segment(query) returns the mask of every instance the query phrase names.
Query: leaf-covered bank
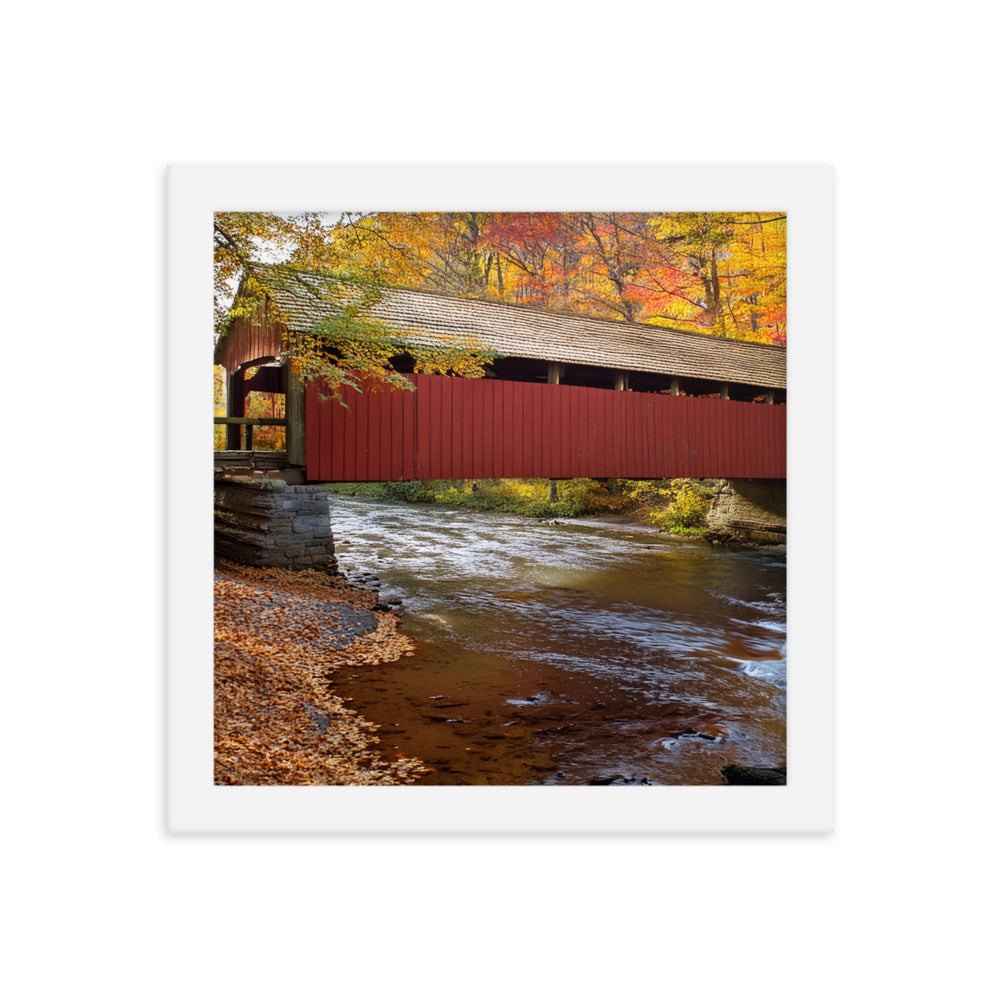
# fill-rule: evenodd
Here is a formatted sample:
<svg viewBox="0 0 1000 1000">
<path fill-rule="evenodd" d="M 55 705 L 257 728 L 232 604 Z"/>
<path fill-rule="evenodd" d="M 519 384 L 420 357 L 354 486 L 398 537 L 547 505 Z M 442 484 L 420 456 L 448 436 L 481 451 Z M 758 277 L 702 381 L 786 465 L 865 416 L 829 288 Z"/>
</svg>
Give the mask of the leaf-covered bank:
<svg viewBox="0 0 1000 1000">
<path fill-rule="evenodd" d="M 705 533 L 705 516 L 711 501 L 711 488 L 699 480 L 683 479 L 645 481 L 618 479 L 575 479 L 558 481 L 553 495 L 549 479 L 497 479 L 493 480 L 434 480 L 376 483 L 346 483 L 326 484 L 331 494 L 398 500 L 414 503 L 439 503 L 475 509 L 500 511 L 536 518 L 570 518 L 599 514 L 629 515 L 671 534 L 699 536 Z"/>
<path fill-rule="evenodd" d="M 393 661 L 413 653 L 413 644 L 397 630 L 396 616 L 375 609 L 379 596 L 319 572 L 248 568 L 220 562 L 216 570 L 214 599 L 215 625 L 215 784 L 380 785 L 409 784 L 428 769 L 419 761 L 396 755 L 390 760 L 381 756 L 377 727 L 349 708 L 330 686 L 337 670 Z"/>
</svg>

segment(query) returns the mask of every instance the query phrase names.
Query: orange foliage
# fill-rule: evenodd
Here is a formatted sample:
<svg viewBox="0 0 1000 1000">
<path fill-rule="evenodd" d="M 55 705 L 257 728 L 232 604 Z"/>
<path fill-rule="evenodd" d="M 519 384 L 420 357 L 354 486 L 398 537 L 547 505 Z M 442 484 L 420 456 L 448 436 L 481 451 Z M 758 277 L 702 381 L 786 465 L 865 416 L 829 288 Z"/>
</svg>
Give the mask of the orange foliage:
<svg viewBox="0 0 1000 1000">
<path fill-rule="evenodd" d="M 785 216 L 780 213 L 482 213 L 344 213 L 330 228 L 330 243 L 353 270 L 371 271 L 390 284 L 574 311 L 598 316 L 663 325 L 740 339 L 785 343 Z"/>
</svg>

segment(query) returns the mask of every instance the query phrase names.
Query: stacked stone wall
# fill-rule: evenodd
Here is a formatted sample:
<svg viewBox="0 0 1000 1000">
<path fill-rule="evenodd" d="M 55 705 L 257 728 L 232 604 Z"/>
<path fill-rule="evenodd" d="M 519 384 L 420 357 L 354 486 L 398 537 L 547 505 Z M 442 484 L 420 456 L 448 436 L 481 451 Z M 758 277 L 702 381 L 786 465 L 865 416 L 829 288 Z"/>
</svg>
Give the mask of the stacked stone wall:
<svg viewBox="0 0 1000 1000">
<path fill-rule="evenodd" d="M 785 543 L 787 530 L 786 513 L 786 480 L 721 479 L 717 481 L 710 509 L 706 516 L 709 538 L 726 542 L 741 542 L 759 544 Z"/>
<path fill-rule="evenodd" d="M 215 481 L 215 554 L 224 559 L 246 565 L 277 567 L 288 569 L 320 569 L 336 572 L 337 567 L 330 525 L 328 495 L 322 487 L 313 485 L 290 485 L 281 480 L 270 478 L 251 478 L 217 477 Z"/>
</svg>

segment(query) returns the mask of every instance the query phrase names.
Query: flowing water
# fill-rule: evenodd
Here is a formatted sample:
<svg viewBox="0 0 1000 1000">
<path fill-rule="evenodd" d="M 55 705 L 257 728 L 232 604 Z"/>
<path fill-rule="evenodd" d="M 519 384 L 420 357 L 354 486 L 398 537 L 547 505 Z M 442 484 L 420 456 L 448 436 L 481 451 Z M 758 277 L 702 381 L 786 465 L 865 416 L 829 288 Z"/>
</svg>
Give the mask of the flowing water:
<svg viewBox="0 0 1000 1000">
<path fill-rule="evenodd" d="M 352 579 L 376 576 L 383 600 L 401 599 L 402 630 L 417 642 L 418 652 L 395 663 L 338 674 L 335 687 L 362 715 L 381 725 L 384 752 L 418 757 L 434 769 L 423 784 L 493 784 L 608 783 L 721 784 L 723 764 L 785 765 L 785 550 L 727 551 L 702 542 L 673 539 L 632 525 L 584 520 L 547 524 L 510 515 L 337 496 L 331 500 L 331 517 L 340 568 Z"/>
</svg>

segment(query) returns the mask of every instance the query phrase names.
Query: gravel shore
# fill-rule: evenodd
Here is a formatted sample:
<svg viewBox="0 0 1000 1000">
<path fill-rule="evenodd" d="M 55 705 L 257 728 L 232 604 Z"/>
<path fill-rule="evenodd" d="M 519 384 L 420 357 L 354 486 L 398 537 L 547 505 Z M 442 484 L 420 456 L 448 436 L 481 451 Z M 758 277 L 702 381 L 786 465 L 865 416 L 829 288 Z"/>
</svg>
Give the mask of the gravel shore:
<svg viewBox="0 0 1000 1000">
<path fill-rule="evenodd" d="M 381 755 L 377 727 L 353 711 L 333 692 L 338 669 L 390 662 L 412 653 L 414 645 L 398 631 L 396 615 L 374 609 L 379 596 L 321 572 L 250 568 L 219 562 L 215 574 L 215 783 L 243 785 L 409 785 L 428 769 L 418 760 L 397 756 L 390 760 Z"/>
</svg>

